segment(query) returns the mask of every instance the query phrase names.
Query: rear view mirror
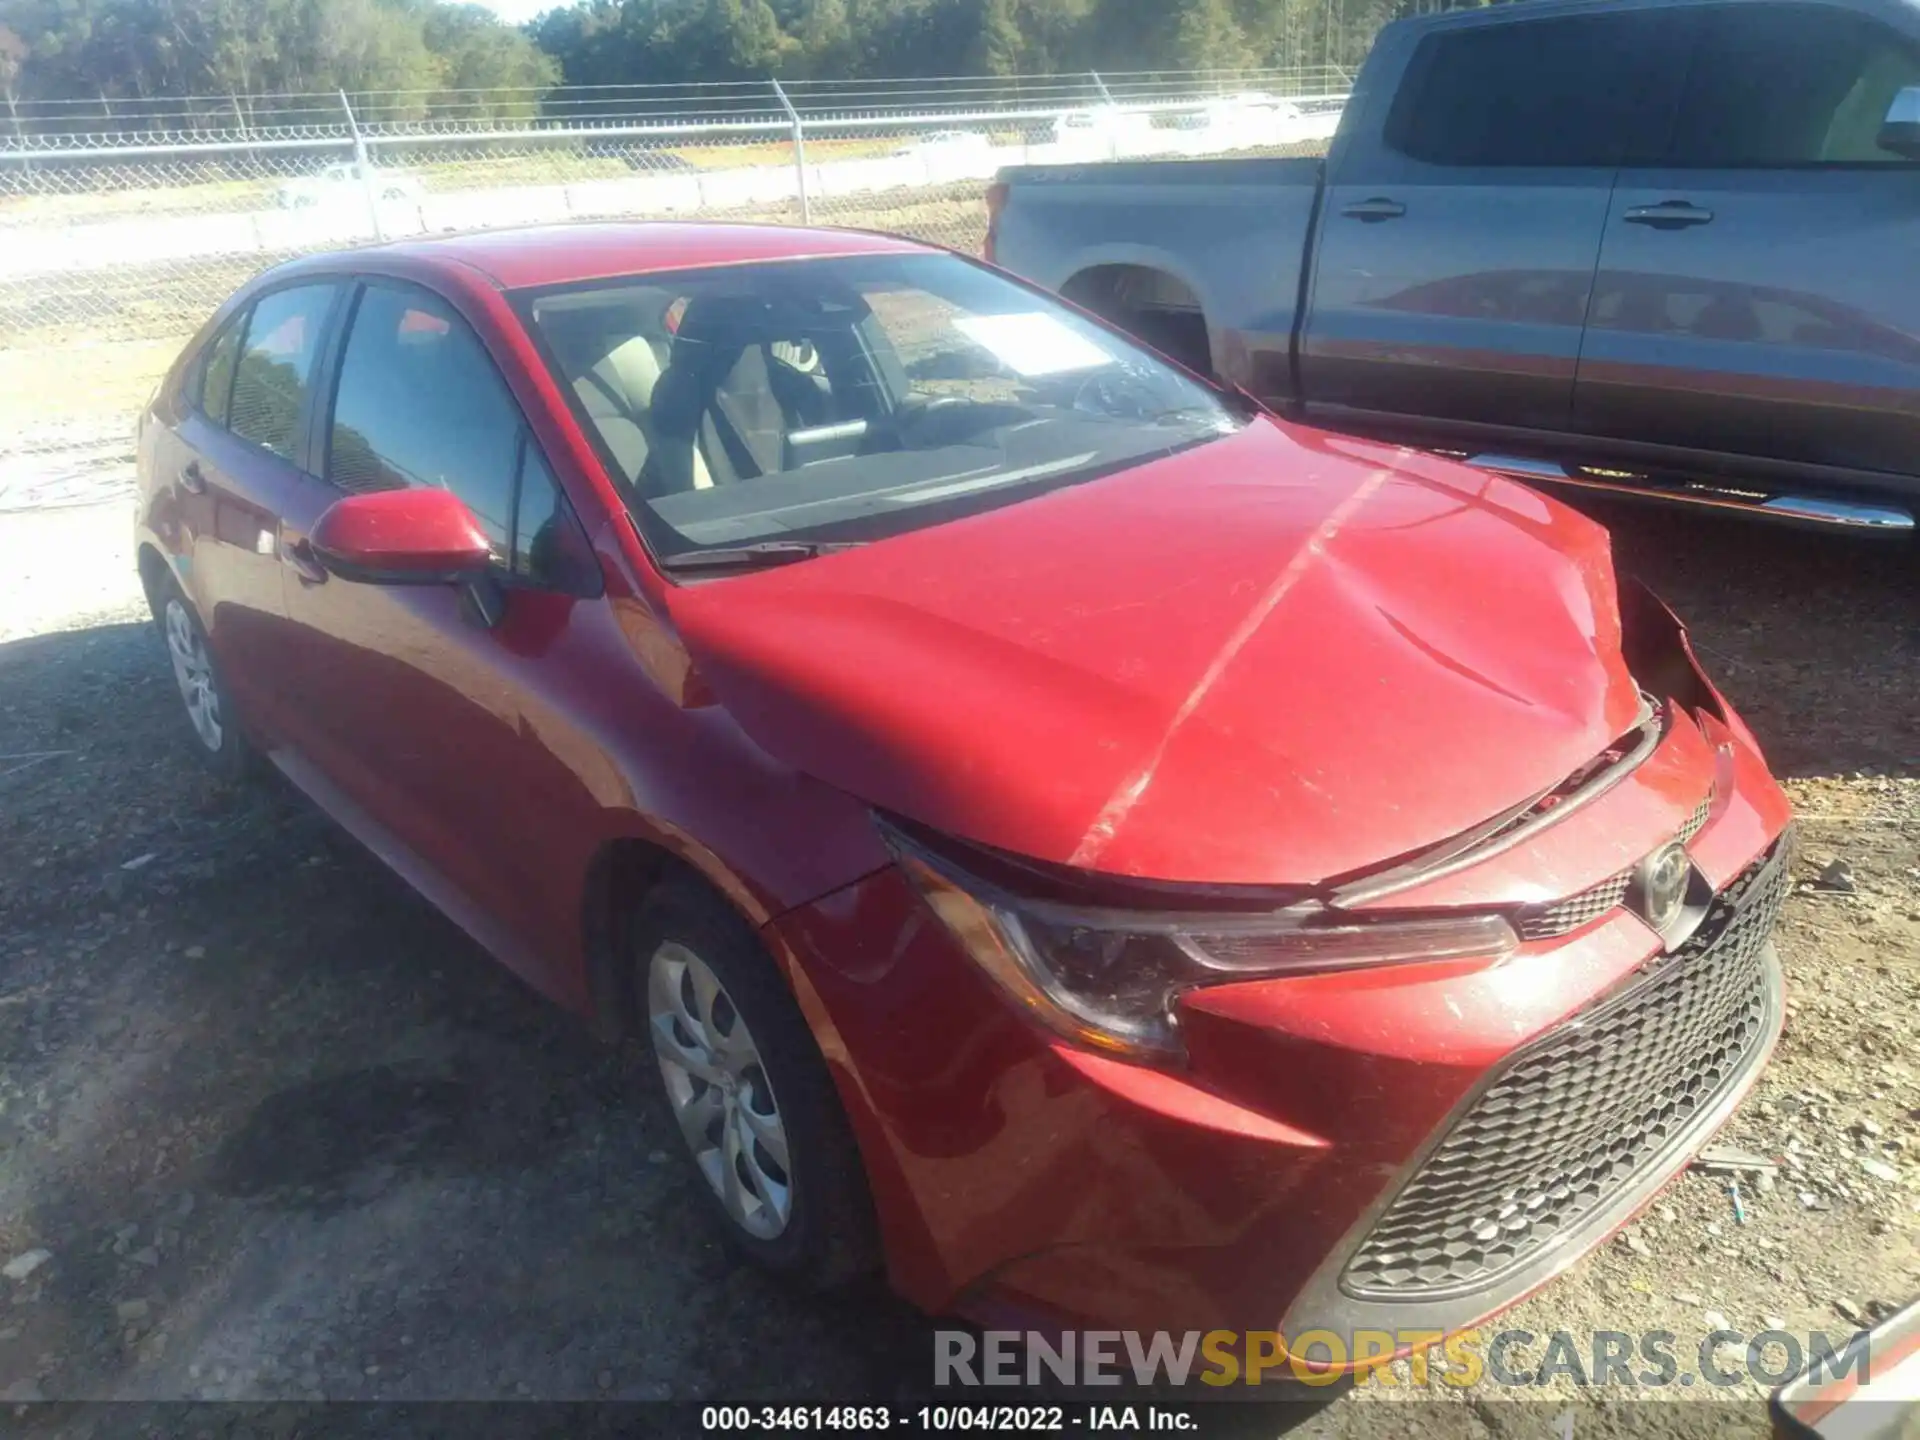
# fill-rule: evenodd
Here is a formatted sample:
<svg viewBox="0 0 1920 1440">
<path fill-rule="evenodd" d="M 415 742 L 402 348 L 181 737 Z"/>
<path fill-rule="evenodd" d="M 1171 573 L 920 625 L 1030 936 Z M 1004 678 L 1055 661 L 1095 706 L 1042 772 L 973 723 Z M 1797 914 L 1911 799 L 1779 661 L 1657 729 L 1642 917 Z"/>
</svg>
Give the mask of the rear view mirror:
<svg viewBox="0 0 1920 1440">
<path fill-rule="evenodd" d="M 452 493 L 434 488 L 412 488 L 346 496 L 327 509 L 316 523 L 308 540 L 315 557 L 328 572 L 346 581 L 374 584 L 424 585 L 466 582 L 485 573 L 492 557 L 489 541 L 468 507 Z"/>
<path fill-rule="evenodd" d="M 1900 90 L 1893 99 L 1877 137 L 1878 147 L 1913 160 L 1920 160 L 1920 87 L 1907 87 Z"/>
</svg>

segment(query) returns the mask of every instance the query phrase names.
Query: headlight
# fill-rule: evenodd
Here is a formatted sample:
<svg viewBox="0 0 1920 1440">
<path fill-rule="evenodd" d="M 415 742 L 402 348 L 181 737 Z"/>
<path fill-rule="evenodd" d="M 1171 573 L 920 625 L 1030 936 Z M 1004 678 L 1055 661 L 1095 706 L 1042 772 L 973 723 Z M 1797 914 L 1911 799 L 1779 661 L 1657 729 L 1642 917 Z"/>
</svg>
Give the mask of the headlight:
<svg viewBox="0 0 1920 1440">
<path fill-rule="evenodd" d="M 962 867 L 889 827 L 882 828 L 903 869 L 965 951 L 1016 1004 L 1051 1031 L 1089 1048 L 1134 1059 L 1163 1060 L 1183 1054 L 1174 1010 L 1177 996 L 1195 987 L 1256 978 L 1471 956 L 1498 958 L 1517 948 L 1517 936 L 1505 919 L 1493 914 L 1373 919 L 1344 915 L 1312 902 L 1277 911 L 1188 913 L 1093 908 L 1020 898 L 966 872 Z"/>
</svg>

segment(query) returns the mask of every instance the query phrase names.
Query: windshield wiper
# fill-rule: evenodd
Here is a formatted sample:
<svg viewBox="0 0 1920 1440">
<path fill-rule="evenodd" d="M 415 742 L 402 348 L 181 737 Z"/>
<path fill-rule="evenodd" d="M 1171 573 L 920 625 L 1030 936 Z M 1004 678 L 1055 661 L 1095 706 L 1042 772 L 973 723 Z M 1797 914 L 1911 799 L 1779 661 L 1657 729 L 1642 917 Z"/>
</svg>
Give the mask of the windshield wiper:
<svg viewBox="0 0 1920 1440">
<path fill-rule="evenodd" d="M 739 568 L 789 563 L 856 548 L 865 543 L 861 541 L 835 542 L 805 542 L 776 540 L 731 547 L 717 547 L 687 551 L 662 559 L 663 567 L 671 571 Z"/>
</svg>

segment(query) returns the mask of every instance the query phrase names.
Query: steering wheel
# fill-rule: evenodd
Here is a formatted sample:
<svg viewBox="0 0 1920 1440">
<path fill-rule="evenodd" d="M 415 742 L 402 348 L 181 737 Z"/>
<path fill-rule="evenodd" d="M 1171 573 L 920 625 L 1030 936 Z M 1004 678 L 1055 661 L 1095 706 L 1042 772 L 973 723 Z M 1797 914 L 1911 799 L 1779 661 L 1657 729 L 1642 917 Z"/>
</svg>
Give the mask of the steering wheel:
<svg viewBox="0 0 1920 1440">
<path fill-rule="evenodd" d="M 930 394 L 915 392 L 904 397 L 895 409 L 896 418 L 911 423 L 917 423 L 935 412 L 970 403 L 965 396 Z"/>
<path fill-rule="evenodd" d="M 1148 418 L 1154 411 L 1149 397 L 1144 397 L 1138 384 L 1123 371 L 1102 370 L 1095 373 L 1082 382 L 1075 392 L 1071 405 L 1074 410 L 1107 418 L 1136 419 Z"/>
</svg>

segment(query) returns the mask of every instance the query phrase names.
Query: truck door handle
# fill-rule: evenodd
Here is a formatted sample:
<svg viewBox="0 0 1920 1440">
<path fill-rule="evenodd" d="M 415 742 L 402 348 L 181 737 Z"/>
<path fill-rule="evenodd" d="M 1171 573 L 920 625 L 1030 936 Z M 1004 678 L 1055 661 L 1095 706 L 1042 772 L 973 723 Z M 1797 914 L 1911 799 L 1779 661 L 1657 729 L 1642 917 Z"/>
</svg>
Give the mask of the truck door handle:
<svg viewBox="0 0 1920 1440">
<path fill-rule="evenodd" d="M 1683 200 L 1672 200 L 1653 205 L 1631 207 L 1624 212 L 1623 218 L 1626 223 L 1645 225 L 1658 229 L 1681 229 L 1710 223 L 1714 218 L 1714 213 Z"/>
<path fill-rule="evenodd" d="M 283 560 L 296 574 L 303 585 L 311 586 L 323 583 L 328 579 L 328 573 L 315 554 L 309 542 L 303 539 L 289 543 L 281 541 L 280 552 Z"/>
<path fill-rule="evenodd" d="M 1374 197 L 1346 206 L 1341 213 L 1346 217 L 1372 223 L 1402 217 L 1406 214 L 1406 207 L 1403 203 L 1384 197 Z"/>
<path fill-rule="evenodd" d="M 204 474 L 197 460 L 192 460 L 184 466 L 179 475 L 179 483 L 182 489 L 192 494 L 199 495 L 206 493 L 207 485 Z"/>
</svg>

